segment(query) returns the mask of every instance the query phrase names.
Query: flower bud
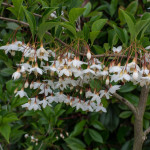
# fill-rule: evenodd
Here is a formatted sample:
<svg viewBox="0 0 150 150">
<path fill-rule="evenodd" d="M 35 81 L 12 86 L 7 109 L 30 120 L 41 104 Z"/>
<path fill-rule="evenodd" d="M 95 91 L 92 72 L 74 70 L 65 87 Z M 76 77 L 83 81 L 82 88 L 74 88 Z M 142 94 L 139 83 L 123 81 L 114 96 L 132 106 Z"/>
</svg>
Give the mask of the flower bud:
<svg viewBox="0 0 150 150">
<path fill-rule="evenodd" d="M 109 85 L 109 76 L 107 76 L 106 83 L 106 85 Z"/>
<path fill-rule="evenodd" d="M 138 79 L 138 73 L 136 69 L 135 69 L 133 73 L 133 79 L 136 80 Z"/>
<path fill-rule="evenodd" d="M 29 85 L 29 83 L 27 79 L 24 85 L 24 88 L 27 88 Z"/>
<path fill-rule="evenodd" d="M 34 84 L 33 80 L 30 85 L 30 89 L 33 89 L 34 85 Z"/>
<path fill-rule="evenodd" d="M 91 53 L 89 49 L 88 48 L 87 57 L 89 61 L 91 58 Z"/>
</svg>

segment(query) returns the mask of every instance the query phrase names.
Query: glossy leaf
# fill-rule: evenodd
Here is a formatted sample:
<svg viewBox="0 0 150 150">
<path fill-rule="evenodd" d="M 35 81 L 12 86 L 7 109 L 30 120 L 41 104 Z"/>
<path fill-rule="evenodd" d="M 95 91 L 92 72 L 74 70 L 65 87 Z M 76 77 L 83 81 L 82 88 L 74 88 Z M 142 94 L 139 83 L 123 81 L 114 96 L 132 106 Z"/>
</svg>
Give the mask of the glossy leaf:
<svg viewBox="0 0 150 150">
<path fill-rule="evenodd" d="M 89 133 L 92 139 L 97 142 L 102 143 L 103 143 L 103 139 L 101 135 L 100 136 L 100 132 L 99 134 L 96 130 L 90 129 L 89 128 Z"/>
<path fill-rule="evenodd" d="M 11 128 L 9 124 L 4 124 L 0 125 L 0 132 L 4 137 L 7 141 L 9 144 L 9 139 L 11 131 Z"/>
<path fill-rule="evenodd" d="M 69 13 L 69 21 L 73 23 L 78 19 L 78 17 L 82 15 L 85 10 L 85 8 L 72 8 Z"/>
<path fill-rule="evenodd" d="M 100 19 L 96 21 L 92 24 L 92 30 L 91 28 L 92 32 L 95 31 L 99 31 L 103 28 L 107 21 L 107 19 Z"/>
</svg>

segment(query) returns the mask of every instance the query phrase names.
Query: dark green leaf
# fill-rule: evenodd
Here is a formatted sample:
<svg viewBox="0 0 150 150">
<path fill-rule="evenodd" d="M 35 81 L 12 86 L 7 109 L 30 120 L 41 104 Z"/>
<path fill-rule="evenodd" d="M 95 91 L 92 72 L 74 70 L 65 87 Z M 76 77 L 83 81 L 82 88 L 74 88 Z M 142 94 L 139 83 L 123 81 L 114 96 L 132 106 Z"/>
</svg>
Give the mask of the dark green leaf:
<svg viewBox="0 0 150 150">
<path fill-rule="evenodd" d="M 121 86 L 121 87 L 118 91 L 122 93 L 125 93 L 133 91 L 136 87 L 136 85 L 134 85 L 130 82 L 128 83 L 124 84 L 126 85 Z"/>
<path fill-rule="evenodd" d="M 91 44 L 93 45 L 95 39 L 96 39 L 100 32 L 98 31 L 92 31 L 94 32 L 90 32 L 90 36 Z"/>
<path fill-rule="evenodd" d="M 0 125 L 0 132 L 4 137 L 7 141 L 9 144 L 9 139 L 11 131 L 11 128 L 9 124 L 4 124 Z"/>
<path fill-rule="evenodd" d="M 70 137 L 68 138 L 65 139 L 65 140 L 69 148 L 70 146 L 71 150 L 85 150 L 85 144 L 83 142 L 76 138 Z"/>
<path fill-rule="evenodd" d="M 135 25 L 133 21 L 133 18 L 127 13 L 123 10 L 120 11 L 122 12 L 128 26 L 131 37 L 131 41 L 135 40 L 136 31 L 135 30 Z"/>
<path fill-rule="evenodd" d="M 90 129 L 89 128 L 89 133 L 92 139 L 97 142 L 102 143 L 103 143 L 103 139 L 101 135 L 102 134 L 99 134 L 96 130 Z"/>
<path fill-rule="evenodd" d="M 131 111 L 126 111 L 122 112 L 119 116 L 119 117 L 124 119 L 130 117 L 132 113 Z"/>
<path fill-rule="evenodd" d="M 70 134 L 70 137 L 74 137 L 78 135 L 83 131 L 83 127 L 85 126 L 86 120 L 83 120 L 81 121 L 75 125 L 73 132 Z"/>
</svg>

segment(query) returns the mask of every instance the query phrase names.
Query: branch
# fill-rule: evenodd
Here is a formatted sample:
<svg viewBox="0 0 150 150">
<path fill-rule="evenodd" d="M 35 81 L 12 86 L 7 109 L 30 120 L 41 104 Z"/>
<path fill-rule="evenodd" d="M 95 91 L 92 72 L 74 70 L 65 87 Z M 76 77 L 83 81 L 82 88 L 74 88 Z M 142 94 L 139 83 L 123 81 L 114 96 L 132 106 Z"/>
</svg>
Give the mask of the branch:
<svg viewBox="0 0 150 150">
<path fill-rule="evenodd" d="M 127 106 L 128 106 L 128 108 L 132 111 L 134 115 L 137 113 L 135 106 L 126 99 L 119 95 L 120 94 L 114 93 L 113 96 L 115 97 L 121 102 Z"/>
<path fill-rule="evenodd" d="M 147 136 L 150 132 L 150 127 L 148 128 L 144 131 L 144 135 L 146 138 L 146 134 Z"/>
<path fill-rule="evenodd" d="M 0 17 L 1 20 L 10 21 L 8 22 L 13 22 L 21 24 L 25 26 L 29 26 L 29 24 L 25 22 L 21 21 L 20 21 L 13 19 L 2 17 Z"/>
</svg>

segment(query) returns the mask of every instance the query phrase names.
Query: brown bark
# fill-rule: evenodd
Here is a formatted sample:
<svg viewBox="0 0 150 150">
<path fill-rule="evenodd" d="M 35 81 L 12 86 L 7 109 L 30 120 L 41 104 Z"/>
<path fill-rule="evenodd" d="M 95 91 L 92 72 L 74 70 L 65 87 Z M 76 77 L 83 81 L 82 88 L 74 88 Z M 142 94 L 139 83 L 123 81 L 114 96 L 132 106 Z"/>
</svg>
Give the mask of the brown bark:
<svg viewBox="0 0 150 150">
<path fill-rule="evenodd" d="M 142 146 L 145 139 L 145 136 L 143 130 L 143 116 L 145 111 L 147 99 L 148 98 L 149 88 L 148 86 L 144 86 L 143 88 L 142 86 L 141 93 L 138 106 L 137 109 L 137 111 L 135 115 L 134 128 L 134 139 L 133 150 L 142 150 Z"/>
</svg>

